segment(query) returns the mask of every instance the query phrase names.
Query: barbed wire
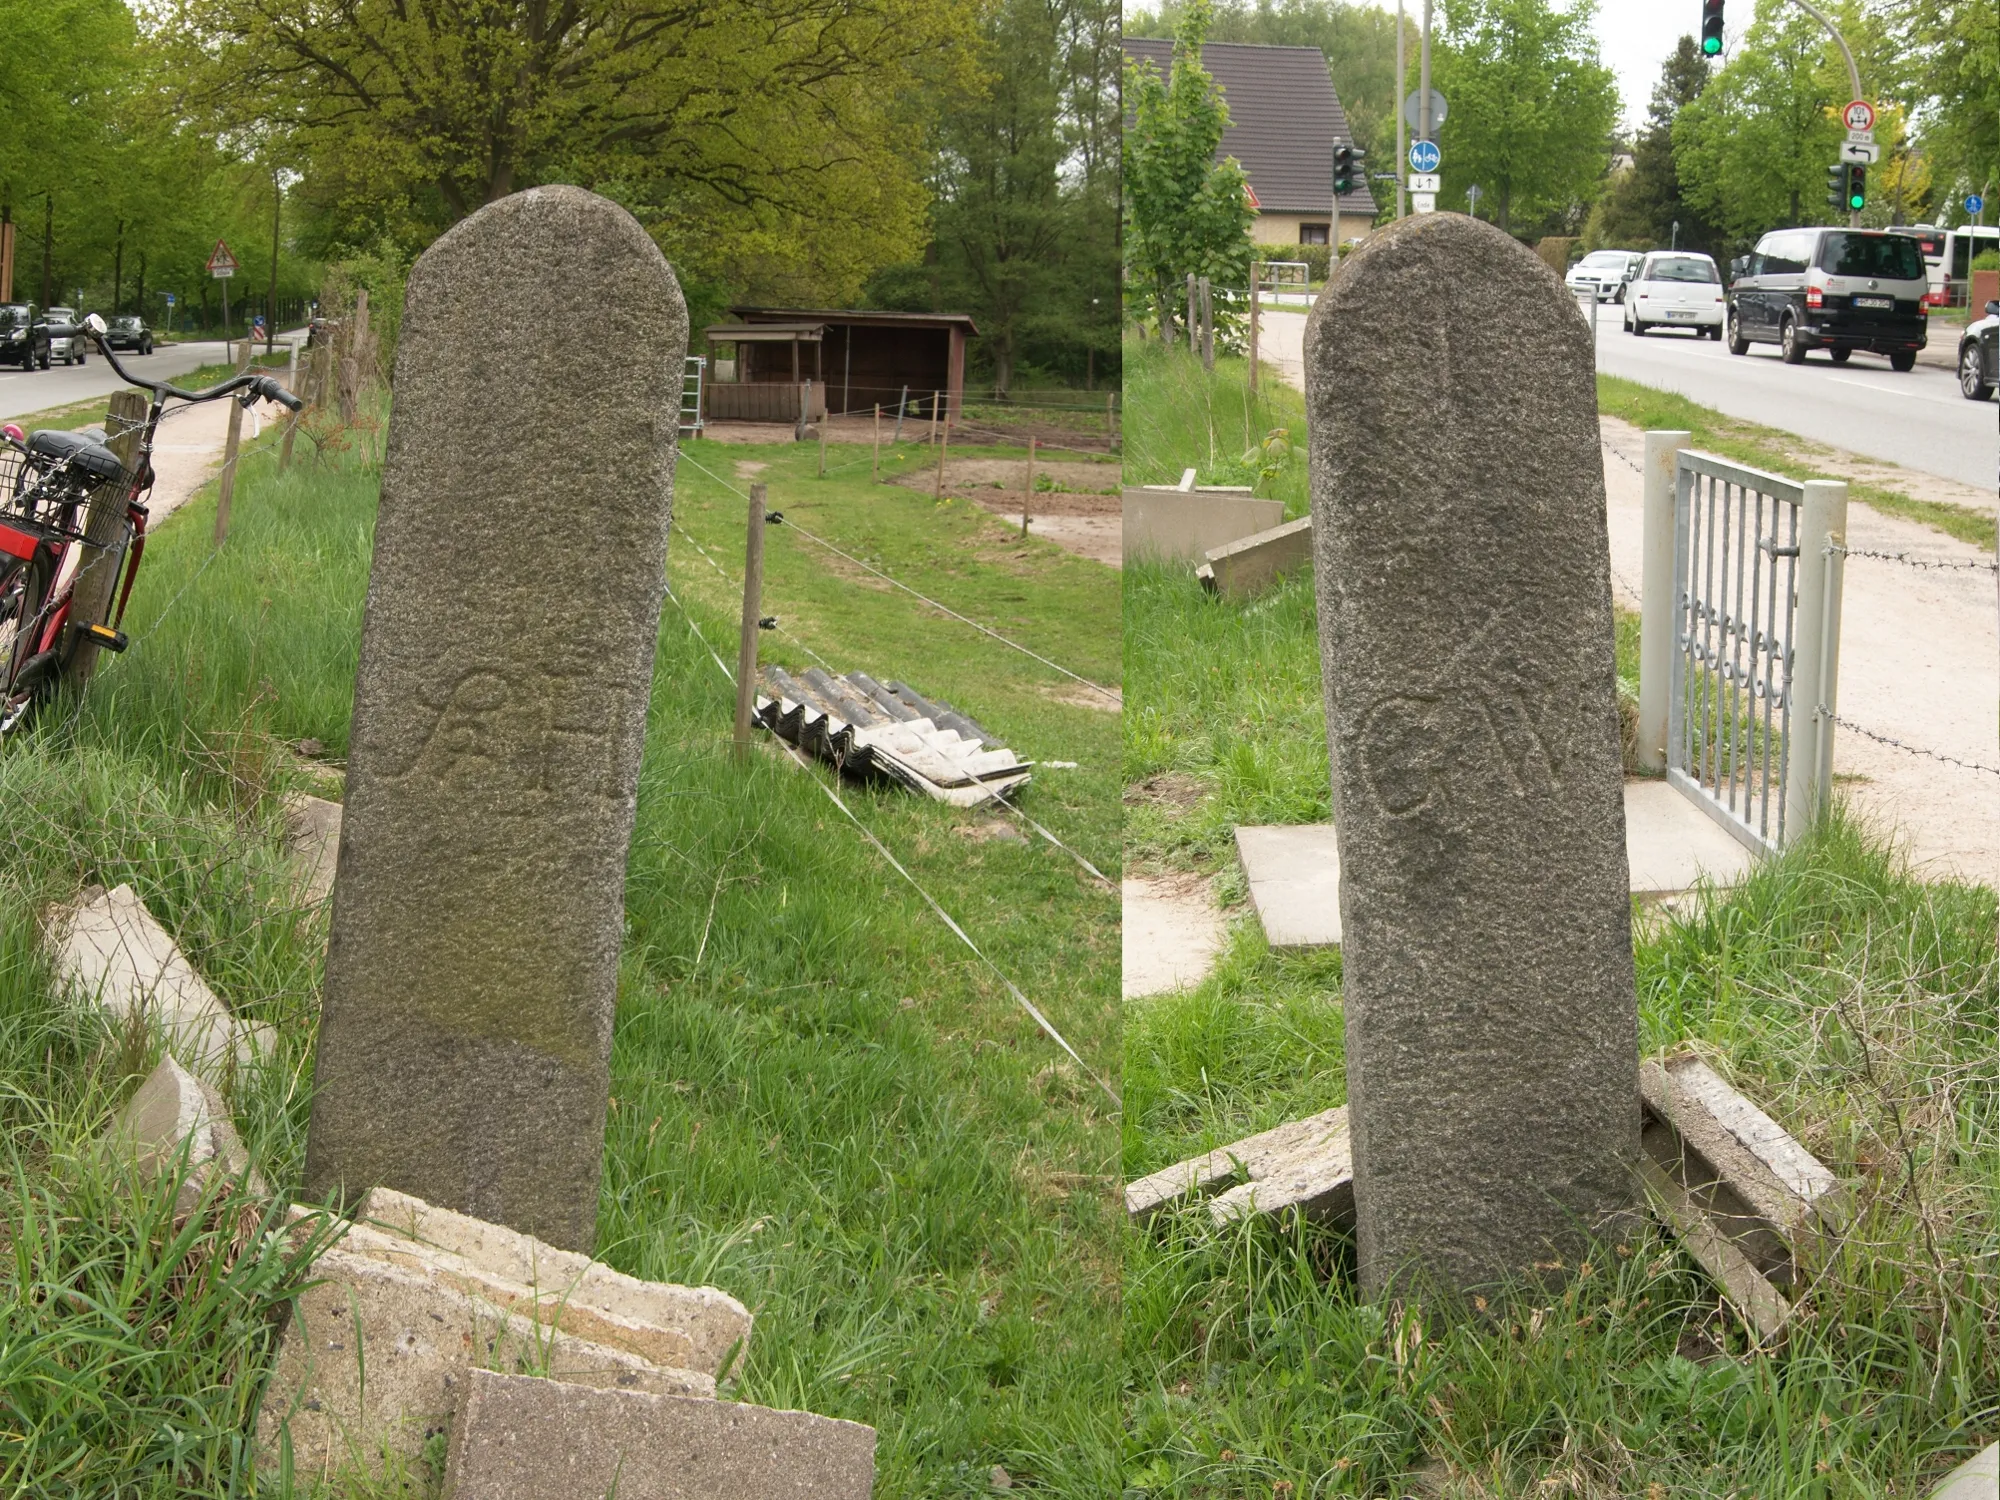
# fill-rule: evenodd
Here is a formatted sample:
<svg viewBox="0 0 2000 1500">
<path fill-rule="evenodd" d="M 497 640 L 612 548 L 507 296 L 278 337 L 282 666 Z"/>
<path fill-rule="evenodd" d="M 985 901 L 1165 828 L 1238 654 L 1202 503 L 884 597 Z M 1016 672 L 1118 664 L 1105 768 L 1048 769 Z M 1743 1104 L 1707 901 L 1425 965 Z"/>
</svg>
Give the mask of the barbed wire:
<svg viewBox="0 0 2000 1500">
<path fill-rule="evenodd" d="M 1893 736 L 1869 729 L 1836 714 L 1831 714 L 1832 719 L 1839 727 L 1876 743 L 1914 755 L 1950 764 L 1979 773 L 2000 776 L 2000 768 L 1973 761 L 1901 740 Z M 1828 712 L 1824 705 L 1820 705 L 1819 712 L 1824 714 Z"/>
<path fill-rule="evenodd" d="M 1055 1026 L 996 963 L 982 951 L 961 926 L 861 820 L 794 747 L 777 738 L 776 743 L 797 764 L 887 862 L 910 885 L 953 934 L 999 979 L 1013 999 L 1107 1095 L 1116 1107 L 1121 1104 L 1117 1093 L 1080 1055 Z M 669 585 L 665 592 L 693 633 L 733 688 L 736 683 L 736 676 L 708 641 L 690 612 Z"/>
<path fill-rule="evenodd" d="M 1827 549 L 1829 554 L 1839 554 L 1848 558 L 1890 561 L 1921 570 L 1994 572 L 2000 569 L 2000 563 L 1981 559 L 1925 557 L 1909 553 L 1843 547 L 1838 544 L 1830 544 Z"/>
<path fill-rule="evenodd" d="M 1601 438 L 1601 445 L 1605 452 L 1610 453 L 1637 473 L 1644 475 L 1643 466 L 1607 440 Z"/>
</svg>

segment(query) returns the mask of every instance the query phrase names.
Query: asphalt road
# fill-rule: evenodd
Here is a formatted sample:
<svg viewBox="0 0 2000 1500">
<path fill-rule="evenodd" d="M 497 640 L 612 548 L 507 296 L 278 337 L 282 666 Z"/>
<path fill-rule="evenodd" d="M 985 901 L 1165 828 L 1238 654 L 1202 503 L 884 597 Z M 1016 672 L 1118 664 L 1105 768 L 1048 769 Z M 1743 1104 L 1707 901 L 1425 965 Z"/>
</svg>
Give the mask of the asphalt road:
<svg viewBox="0 0 2000 1500">
<path fill-rule="evenodd" d="M 74 366 L 53 365 L 49 370 L 22 371 L 12 366 L 0 368 L 0 420 L 106 396 L 123 384 L 100 354 L 93 352 L 85 364 Z M 151 379 L 169 380 L 205 364 L 221 363 L 225 360 L 224 346 L 220 341 L 191 343 L 156 349 L 149 357 L 121 351 L 120 358 L 135 373 Z"/>
<path fill-rule="evenodd" d="M 1857 352 L 1845 366 L 1835 366 L 1824 352 L 1810 353 L 1802 366 L 1784 366 L 1775 345 L 1753 344 L 1747 355 L 1733 358 L 1722 343 L 1675 330 L 1635 337 L 1622 330 L 1622 308 L 1607 303 L 1599 309 L 1596 344 L 1599 371 L 1678 393 L 1730 416 L 1781 429 L 1818 442 L 1992 491 L 1996 472 L 1996 404 L 1964 400 L 1952 371 L 1923 363 L 1907 374 L 1892 372 L 1884 358 Z M 1941 329 L 1935 335 L 1955 350 L 1956 335 Z"/>
</svg>

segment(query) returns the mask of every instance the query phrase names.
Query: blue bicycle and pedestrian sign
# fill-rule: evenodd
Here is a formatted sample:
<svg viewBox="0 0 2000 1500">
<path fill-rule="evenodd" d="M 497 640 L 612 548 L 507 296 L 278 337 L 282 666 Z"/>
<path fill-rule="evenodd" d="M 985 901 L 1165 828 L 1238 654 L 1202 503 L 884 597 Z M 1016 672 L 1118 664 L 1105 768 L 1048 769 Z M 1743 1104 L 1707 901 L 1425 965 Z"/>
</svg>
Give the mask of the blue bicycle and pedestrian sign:
<svg viewBox="0 0 2000 1500">
<path fill-rule="evenodd" d="M 1408 161 L 1411 171 L 1419 173 L 1435 173 L 1441 164 L 1441 151 L 1436 143 L 1428 140 L 1419 140 L 1411 144 L 1408 151 Z"/>
<path fill-rule="evenodd" d="M 1977 214 L 1983 210 L 1983 196 L 1976 194 L 1968 196 L 1964 201 L 1965 212 Z"/>
</svg>

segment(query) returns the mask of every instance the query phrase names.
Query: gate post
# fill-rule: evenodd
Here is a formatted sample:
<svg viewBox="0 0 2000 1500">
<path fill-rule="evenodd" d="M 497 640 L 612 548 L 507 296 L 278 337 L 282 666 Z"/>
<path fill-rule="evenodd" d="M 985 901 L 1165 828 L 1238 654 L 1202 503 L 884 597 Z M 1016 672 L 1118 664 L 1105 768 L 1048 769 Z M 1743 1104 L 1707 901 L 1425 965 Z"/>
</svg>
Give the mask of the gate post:
<svg viewBox="0 0 2000 1500">
<path fill-rule="evenodd" d="M 1792 681 L 1795 706 L 1785 753 L 1785 807 L 1784 840 L 1787 844 L 1804 835 L 1821 819 L 1828 806 L 1832 780 L 1840 624 L 1848 485 L 1841 481 L 1806 481 L 1800 512 L 1796 637 Z"/>
<path fill-rule="evenodd" d="M 1691 433 L 1684 431 L 1649 431 L 1644 434 L 1640 667 L 1636 757 L 1641 769 L 1661 773 L 1666 769 L 1676 590 L 1675 563 L 1676 453 L 1690 445 Z"/>
</svg>

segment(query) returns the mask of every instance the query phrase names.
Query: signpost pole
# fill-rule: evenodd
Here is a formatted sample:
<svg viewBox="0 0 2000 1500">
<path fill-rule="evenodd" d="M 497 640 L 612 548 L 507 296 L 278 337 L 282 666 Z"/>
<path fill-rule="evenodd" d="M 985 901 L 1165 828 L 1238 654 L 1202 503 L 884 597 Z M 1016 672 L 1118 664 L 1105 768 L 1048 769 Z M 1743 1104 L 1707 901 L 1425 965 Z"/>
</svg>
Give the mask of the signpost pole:
<svg viewBox="0 0 2000 1500">
<path fill-rule="evenodd" d="M 1406 85 L 1407 68 L 1406 61 L 1404 0 L 1398 0 L 1396 42 L 1397 94 L 1401 94 Z M 1399 102 L 1396 113 L 1397 135 L 1397 161 L 1402 162 L 1407 156 L 1406 124 L 1403 110 Z M 1399 171 L 1397 183 L 1395 216 L 1398 220 L 1406 214 L 1405 190 Z"/>
<path fill-rule="evenodd" d="M 1432 0 L 1424 0 L 1423 13 L 1423 27 L 1420 41 L 1419 126 L 1419 140 L 1432 140 L 1433 125 L 1431 114 L 1431 54 Z"/>
</svg>

